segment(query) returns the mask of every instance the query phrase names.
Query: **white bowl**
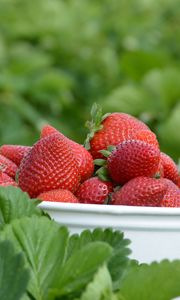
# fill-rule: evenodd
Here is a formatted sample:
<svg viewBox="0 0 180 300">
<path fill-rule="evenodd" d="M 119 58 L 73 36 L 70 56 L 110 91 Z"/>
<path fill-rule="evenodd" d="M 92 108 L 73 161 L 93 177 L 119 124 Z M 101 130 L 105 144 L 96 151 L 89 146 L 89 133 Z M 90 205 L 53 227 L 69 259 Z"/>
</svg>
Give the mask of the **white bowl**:
<svg viewBox="0 0 180 300">
<path fill-rule="evenodd" d="M 120 230 L 124 232 L 125 238 L 129 238 L 131 241 L 130 247 L 132 251 L 131 258 L 137 259 L 138 261 L 143 262 L 159 261 L 165 258 L 172 260 L 180 258 L 180 208 L 167 208 L 145 207 L 139 207 L 108 205 L 82 204 L 72 204 L 52 202 L 47 202 L 43 201 L 39 206 L 46 211 L 54 220 L 63 225 L 67 225 L 71 233 L 79 233 L 85 229 L 93 229 L 97 227 L 105 228 L 109 227 Z"/>
</svg>

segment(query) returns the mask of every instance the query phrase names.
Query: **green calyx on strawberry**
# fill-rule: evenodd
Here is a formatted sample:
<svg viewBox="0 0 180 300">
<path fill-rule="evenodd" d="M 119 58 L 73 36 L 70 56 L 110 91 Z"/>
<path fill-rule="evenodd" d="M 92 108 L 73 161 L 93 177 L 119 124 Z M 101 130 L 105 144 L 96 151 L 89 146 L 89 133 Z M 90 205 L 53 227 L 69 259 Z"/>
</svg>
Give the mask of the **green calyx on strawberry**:
<svg viewBox="0 0 180 300">
<path fill-rule="evenodd" d="M 107 162 L 100 159 L 95 160 L 94 163 L 99 166 L 102 165 L 102 167 L 96 172 L 100 178 L 105 179 L 105 176 L 109 176 L 114 182 L 121 185 L 127 182 L 131 179 L 139 176 L 154 177 L 157 172 L 159 166 L 160 158 L 160 150 L 155 146 L 149 144 L 145 142 L 137 140 L 127 140 L 117 145 L 114 150 L 114 147 L 109 147 L 107 151 L 100 151 L 107 156 Z M 113 149 L 111 153 L 110 149 Z"/>
<path fill-rule="evenodd" d="M 87 135 L 84 145 L 87 150 L 90 150 L 90 141 L 94 136 L 95 133 L 99 131 L 99 130 L 103 128 L 102 121 L 111 113 L 105 114 L 103 117 L 102 110 L 101 106 L 96 103 L 94 103 L 91 109 L 91 113 L 90 111 L 91 116 L 91 120 L 86 122 L 85 126 L 89 129 L 89 133 Z"/>
<path fill-rule="evenodd" d="M 101 158 L 103 157 L 100 151 L 106 149 L 110 144 L 115 146 L 122 142 L 126 140 L 135 139 L 141 140 L 153 145 L 159 147 L 157 139 L 155 134 L 148 128 L 146 124 L 134 117 L 128 114 L 124 113 L 115 112 L 110 114 L 107 114 L 102 117 L 102 113 L 101 109 L 96 105 L 94 105 L 91 112 L 92 117 L 92 121 L 88 122 L 86 124 L 90 131 L 88 135 L 86 140 L 85 145 L 92 155 L 94 159 Z"/>
</svg>

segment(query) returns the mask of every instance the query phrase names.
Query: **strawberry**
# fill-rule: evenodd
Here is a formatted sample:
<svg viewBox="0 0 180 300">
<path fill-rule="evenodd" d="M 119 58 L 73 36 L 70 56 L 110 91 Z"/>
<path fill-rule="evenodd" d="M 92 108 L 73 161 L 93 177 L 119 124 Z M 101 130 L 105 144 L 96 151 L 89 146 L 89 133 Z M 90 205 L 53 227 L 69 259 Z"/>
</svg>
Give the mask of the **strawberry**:
<svg viewBox="0 0 180 300">
<path fill-rule="evenodd" d="M 171 180 L 172 181 L 176 184 L 177 184 L 179 175 L 178 168 L 177 166 L 171 157 L 166 154 L 162 152 L 161 151 L 160 157 L 161 155 L 161 162 L 163 169 L 164 173 L 164 177 Z"/>
<path fill-rule="evenodd" d="M 138 140 L 130 140 L 121 143 L 115 148 L 109 156 L 107 160 L 107 167 L 112 180 L 119 184 L 123 184 L 135 177 L 142 176 L 150 177 L 154 176 L 158 169 L 160 158 L 160 150 L 154 146 Z"/>
<path fill-rule="evenodd" d="M 177 181 L 177 185 L 180 189 L 180 174 Z"/>
<path fill-rule="evenodd" d="M 161 202 L 161 205 L 159 206 L 168 207 L 180 207 L 180 190 L 177 185 L 172 182 L 171 180 L 167 179 L 161 179 L 161 180 L 167 187 L 166 193 L 165 194 Z"/>
<path fill-rule="evenodd" d="M 24 158 L 20 164 L 19 173 L 19 185 L 22 190 L 28 192 L 31 197 L 35 197 L 41 193 L 44 192 L 55 189 L 66 189 L 72 192 L 76 191 L 78 187 L 80 178 L 77 163 L 75 158 L 65 138 L 58 134 L 53 134 L 38 141 L 32 148 Z"/>
<path fill-rule="evenodd" d="M 4 156 L 0 154 L 0 167 L 3 171 L 5 173 L 10 176 L 10 177 L 15 178 L 16 173 L 18 168 L 16 164 Z"/>
<path fill-rule="evenodd" d="M 132 116 L 128 114 L 122 113 L 114 113 L 106 115 L 103 117 L 101 117 L 101 111 L 97 106 L 93 106 L 91 114 L 92 116 L 92 121 L 87 123 L 90 130 L 90 132 L 87 137 L 86 142 L 86 147 L 92 155 L 94 159 L 103 158 L 102 154 L 98 151 L 102 150 L 106 150 L 110 145 L 116 145 L 123 141 L 135 138 L 137 136 L 133 136 L 136 132 L 141 131 L 145 131 L 145 134 L 141 136 L 140 140 L 147 139 L 146 136 L 147 131 L 151 131 L 144 123 Z M 158 144 L 155 136 L 152 132 L 152 138 L 147 138 L 154 143 Z"/>
<path fill-rule="evenodd" d="M 121 189 L 117 191 L 112 194 L 112 204 L 116 205 L 145 206 L 160 206 L 160 204 L 164 196 L 167 189 L 167 186 L 159 179 L 145 177 L 141 176 L 143 177 L 137 177 L 133 179 L 132 179 L 124 185 Z"/>
<path fill-rule="evenodd" d="M 41 138 L 43 138 L 50 135 L 54 133 L 58 133 L 65 138 L 73 152 L 78 164 L 80 176 L 81 176 L 81 182 L 82 182 L 91 177 L 94 171 L 94 166 L 93 159 L 90 153 L 81 145 L 73 141 L 66 137 L 61 133 L 53 127 L 49 125 L 45 125 L 42 129 L 41 134 Z"/>
<path fill-rule="evenodd" d="M 10 177 L 5 173 L 4 174 L 1 170 L 0 173 L 0 186 L 9 186 L 9 185 L 13 186 L 17 186 L 17 183 Z"/>
<path fill-rule="evenodd" d="M 105 181 L 100 180 L 98 177 L 93 177 L 86 180 L 86 181 L 81 184 L 76 193 L 77 198 L 78 198 L 81 203 L 96 204 L 102 204 L 106 202 L 107 198 L 109 193 L 113 191 L 113 186 L 111 182 Z"/>
<path fill-rule="evenodd" d="M 4 145 L 0 147 L 0 154 L 4 156 L 12 161 L 18 166 L 19 166 L 21 161 L 23 158 L 28 152 L 28 151 L 32 148 L 28 146 L 14 145 Z"/>
<path fill-rule="evenodd" d="M 74 194 L 73 194 L 68 190 L 60 189 L 56 189 L 58 190 L 53 190 L 46 192 L 40 194 L 37 198 L 44 201 L 60 202 L 73 203 L 79 203 L 78 199 L 76 198 Z"/>
</svg>

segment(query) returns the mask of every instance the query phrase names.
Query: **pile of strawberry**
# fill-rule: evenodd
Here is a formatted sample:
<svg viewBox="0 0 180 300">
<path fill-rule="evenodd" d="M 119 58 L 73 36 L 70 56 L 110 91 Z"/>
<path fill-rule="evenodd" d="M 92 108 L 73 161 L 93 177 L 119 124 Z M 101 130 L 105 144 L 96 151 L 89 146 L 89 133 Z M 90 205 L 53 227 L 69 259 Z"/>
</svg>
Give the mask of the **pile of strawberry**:
<svg viewBox="0 0 180 300">
<path fill-rule="evenodd" d="M 151 206 L 180 207 L 180 177 L 177 166 L 171 157 L 160 151 L 159 144 L 156 135 L 148 128 L 146 124 L 132 116 L 124 113 L 110 113 L 101 118 L 101 112 L 95 104 L 92 110 L 92 121 L 87 123 L 90 129 L 85 145 L 83 146 L 69 139 L 50 125 L 45 125 L 42 129 L 40 138 L 32 147 L 15 145 L 2 145 L 0 148 L 0 186 L 6 186 L 11 185 L 19 187 L 24 191 L 28 193 L 31 198 L 36 198 L 46 201 L 52 201 L 78 203 L 85 203 L 142 206 Z"/>
</svg>

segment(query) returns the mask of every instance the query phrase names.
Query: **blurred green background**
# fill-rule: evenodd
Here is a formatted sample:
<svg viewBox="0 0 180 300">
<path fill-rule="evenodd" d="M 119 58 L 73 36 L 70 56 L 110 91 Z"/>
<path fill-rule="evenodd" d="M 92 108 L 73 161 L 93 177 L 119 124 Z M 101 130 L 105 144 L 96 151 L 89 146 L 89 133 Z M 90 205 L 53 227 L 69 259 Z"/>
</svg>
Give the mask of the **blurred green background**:
<svg viewBox="0 0 180 300">
<path fill-rule="evenodd" d="M 0 0 L 0 143 L 17 143 L 30 145 L 38 139 L 40 129 L 43 124 L 49 122 L 68 136 L 80 142 L 84 141 L 87 132 L 84 126 L 85 121 L 89 119 L 90 106 L 95 102 L 102 104 L 104 112 L 122 111 L 135 115 L 147 123 L 158 135 L 162 150 L 167 152 L 177 160 L 180 155 L 180 24 L 179 0 L 63 0 Z"/>
</svg>

